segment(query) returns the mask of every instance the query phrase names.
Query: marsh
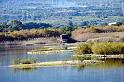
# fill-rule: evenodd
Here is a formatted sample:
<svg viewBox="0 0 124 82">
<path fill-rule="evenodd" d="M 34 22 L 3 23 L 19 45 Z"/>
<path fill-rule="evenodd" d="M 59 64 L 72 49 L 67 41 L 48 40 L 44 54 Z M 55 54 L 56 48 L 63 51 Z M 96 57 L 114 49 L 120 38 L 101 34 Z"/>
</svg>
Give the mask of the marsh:
<svg viewBox="0 0 124 82">
<path fill-rule="evenodd" d="M 39 46 L 21 47 L 15 47 L 8 46 L 5 50 L 1 50 L 0 57 L 0 82 L 28 82 L 26 81 L 35 82 L 56 82 L 124 82 L 124 77 L 123 79 L 124 73 L 124 60 L 120 59 L 121 60 L 106 60 L 106 63 L 104 64 L 99 65 L 81 66 L 68 66 L 45 67 L 33 69 L 25 70 L 24 68 L 23 70 L 10 68 L 8 67 L 7 66 L 11 64 L 11 61 L 15 58 L 26 58 L 31 57 L 38 58 L 38 61 L 49 61 L 64 60 L 71 59 L 72 52 L 67 52 L 62 54 L 56 55 L 58 54 L 48 55 L 30 55 L 26 54 L 27 51 L 33 49 L 37 49 L 38 47 Z"/>
</svg>

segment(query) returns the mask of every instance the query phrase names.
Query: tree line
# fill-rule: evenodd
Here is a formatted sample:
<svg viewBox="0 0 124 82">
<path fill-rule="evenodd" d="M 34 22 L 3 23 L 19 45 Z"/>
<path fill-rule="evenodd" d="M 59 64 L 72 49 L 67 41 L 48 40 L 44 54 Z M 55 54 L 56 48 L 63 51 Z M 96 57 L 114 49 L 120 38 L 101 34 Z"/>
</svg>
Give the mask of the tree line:
<svg viewBox="0 0 124 82">
<path fill-rule="evenodd" d="M 10 21 L 6 23 L 0 23 L 0 32 L 4 32 L 13 31 L 18 31 L 24 29 L 32 29 L 45 28 L 52 27 L 52 25 L 50 24 L 44 23 L 30 22 L 24 23 L 20 21 L 16 20 L 11 20 L 13 21 Z"/>
</svg>

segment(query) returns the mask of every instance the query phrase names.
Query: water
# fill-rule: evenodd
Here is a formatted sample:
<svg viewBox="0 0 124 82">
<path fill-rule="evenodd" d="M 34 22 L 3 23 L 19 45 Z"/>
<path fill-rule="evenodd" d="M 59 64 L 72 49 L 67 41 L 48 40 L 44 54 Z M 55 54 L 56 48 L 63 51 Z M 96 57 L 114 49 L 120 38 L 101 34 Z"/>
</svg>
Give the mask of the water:
<svg viewBox="0 0 124 82">
<path fill-rule="evenodd" d="M 45 67 L 33 69 L 29 69 L 23 70 L 25 69 L 19 70 L 21 69 L 15 69 L 7 67 L 6 66 L 11 64 L 11 60 L 14 58 L 22 58 L 33 57 L 38 58 L 38 61 L 45 61 L 52 60 L 50 61 L 61 60 L 65 60 L 70 58 L 72 54 L 72 52 L 65 53 L 61 53 L 64 55 L 59 54 L 53 55 L 27 55 L 26 52 L 31 49 L 33 48 L 29 47 L 31 48 L 22 48 L 16 47 L 18 48 L 6 48 L 3 52 L 3 49 L 0 54 L 0 82 L 124 82 L 124 77 L 123 79 L 124 73 L 124 61 L 122 60 L 106 60 L 106 62 L 105 64 L 95 65 L 86 66 L 70 67 L 72 66 L 66 67 Z"/>
<path fill-rule="evenodd" d="M 10 46 L 12 45 L 4 47 L 4 49 L 1 49 L 0 54 L 0 66 L 6 66 L 12 64 L 12 60 L 19 58 L 20 59 L 24 58 L 24 59 L 28 58 L 32 58 L 37 59 L 37 62 L 43 62 L 50 61 L 54 61 L 61 60 L 59 61 L 64 60 L 69 60 L 71 57 L 72 52 L 60 53 L 51 54 L 49 55 L 45 54 L 37 55 L 39 54 L 33 55 L 27 54 L 27 52 L 32 50 L 39 49 L 40 48 L 40 44 L 39 46 L 32 46 L 34 47 L 30 46 L 26 46 L 22 47 L 21 45 L 21 47 L 15 46 Z"/>
</svg>

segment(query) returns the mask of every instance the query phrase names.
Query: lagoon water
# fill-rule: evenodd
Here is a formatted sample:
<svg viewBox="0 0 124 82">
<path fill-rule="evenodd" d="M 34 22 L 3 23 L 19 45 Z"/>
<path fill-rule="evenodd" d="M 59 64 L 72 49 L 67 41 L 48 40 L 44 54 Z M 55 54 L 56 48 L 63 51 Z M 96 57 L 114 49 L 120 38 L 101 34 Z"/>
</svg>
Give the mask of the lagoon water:
<svg viewBox="0 0 124 82">
<path fill-rule="evenodd" d="M 72 66 L 66 67 L 67 66 L 59 67 L 45 67 L 33 69 L 25 69 L 19 70 L 21 69 L 15 69 L 7 67 L 7 66 L 11 64 L 11 61 L 15 58 L 23 58 L 34 57 L 38 59 L 38 61 L 49 61 L 62 60 L 66 60 L 71 58 L 72 52 L 62 53 L 61 54 L 57 53 L 53 55 L 27 55 L 26 52 L 31 49 L 35 49 L 33 48 L 28 48 L 22 47 L 24 48 L 16 47 L 10 47 L 10 46 L 5 48 L 0 51 L 0 82 L 124 82 L 124 61 L 122 60 L 116 60 L 106 61 L 106 64 L 98 65 L 87 66 L 71 67 Z"/>
</svg>

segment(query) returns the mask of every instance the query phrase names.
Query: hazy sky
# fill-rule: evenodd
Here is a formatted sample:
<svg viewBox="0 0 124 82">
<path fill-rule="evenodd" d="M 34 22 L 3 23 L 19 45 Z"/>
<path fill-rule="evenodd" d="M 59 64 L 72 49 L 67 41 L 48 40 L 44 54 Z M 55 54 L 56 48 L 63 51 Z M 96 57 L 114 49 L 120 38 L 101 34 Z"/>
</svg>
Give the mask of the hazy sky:
<svg viewBox="0 0 124 82">
<path fill-rule="evenodd" d="M 25 5 L 30 7 L 30 6 L 34 6 L 35 3 L 36 8 L 38 6 L 42 6 L 43 3 L 43 5 L 47 4 L 52 5 L 54 7 L 71 7 L 82 6 L 86 6 L 83 4 L 87 3 L 92 4 L 99 2 L 97 3 L 102 2 L 104 2 L 106 4 L 107 3 L 111 4 L 112 3 L 116 3 L 116 4 L 121 2 L 124 1 L 124 0 L 0 0 L 0 7 L 11 7 L 15 8 L 13 7 L 25 6 Z M 30 5 L 29 4 L 30 2 Z M 32 2 L 32 5 L 31 4 Z"/>
</svg>

